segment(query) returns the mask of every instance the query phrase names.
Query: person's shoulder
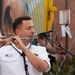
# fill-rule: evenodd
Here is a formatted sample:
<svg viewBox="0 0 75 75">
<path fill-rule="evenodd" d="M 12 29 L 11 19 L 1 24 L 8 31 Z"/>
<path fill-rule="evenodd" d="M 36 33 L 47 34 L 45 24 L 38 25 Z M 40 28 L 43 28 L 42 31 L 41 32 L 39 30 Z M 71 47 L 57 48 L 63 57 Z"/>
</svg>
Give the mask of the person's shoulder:
<svg viewBox="0 0 75 75">
<path fill-rule="evenodd" d="M 4 46 L 0 48 L 0 51 L 8 50 L 11 46 L 9 45 L 5 46 Z"/>
<path fill-rule="evenodd" d="M 32 45 L 32 48 L 36 50 L 46 50 L 46 47 L 42 46 L 40 46 Z"/>
<path fill-rule="evenodd" d="M 41 53 L 46 54 L 47 54 L 46 47 L 40 46 L 38 46 L 32 45 L 31 50 L 32 52 L 38 54 L 43 54 Z"/>
<path fill-rule="evenodd" d="M 41 48 L 46 48 L 46 47 L 38 45 L 33 45 L 31 46 L 38 48 L 36 47 Z"/>
</svg>

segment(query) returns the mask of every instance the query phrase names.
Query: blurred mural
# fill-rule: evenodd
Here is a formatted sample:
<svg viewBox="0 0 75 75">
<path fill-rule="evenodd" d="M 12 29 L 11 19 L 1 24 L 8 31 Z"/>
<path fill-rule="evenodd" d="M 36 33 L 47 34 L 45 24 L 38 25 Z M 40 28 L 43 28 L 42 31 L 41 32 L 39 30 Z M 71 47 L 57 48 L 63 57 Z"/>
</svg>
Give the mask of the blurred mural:
<svg viewBox="0 0 75 75">
<path fill-rule="evenodd" d="M 54 16 L 54 12 L 56 9 L 53 5 L 53 0 L 0 0 L 0 6 L 1 4 L 0 9 L 1 9 L 0 18 L 0 26 L 2 35 L 5 35 L 13 33 L 12 28 L 12 24 L 15 19 L 20 16 L 24 16 L 27 15 L 31 16 L 32 19 L 35 25 L 35 28 L 34 26 L 36 33 L 39 33 L 45 31 L 50 30 L 51 26 L 53 22 Z"/>
</svg>

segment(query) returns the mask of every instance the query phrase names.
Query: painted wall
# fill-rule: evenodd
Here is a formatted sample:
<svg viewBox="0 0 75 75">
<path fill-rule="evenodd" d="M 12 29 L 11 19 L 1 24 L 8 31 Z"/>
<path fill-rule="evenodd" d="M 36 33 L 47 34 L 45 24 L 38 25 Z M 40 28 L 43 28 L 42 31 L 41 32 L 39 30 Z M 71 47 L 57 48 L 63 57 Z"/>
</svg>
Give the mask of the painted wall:
<svg viewBox="0 0 75 75">
<path fill-rule="evenodd" d="M 32 19 L 35 25 L 35 27 L 34 27 L 36 32 L 39 33 L 41 32 L 50 30 L 51 27 L 54 19 L 54 12 L 56 9 L 53 5 L 53 0 L 0 0 L 2 1 L 1 4 L 2 2 L 2 7 L 0 8 L 2 8 L 1 25 L 2 34 L 5 35 L 12 33 L 13 33 L 12 28 L 12 24 L 15 19 L 20 16 L 24 16 L 27 15 L 31 16 Z"/>
</svg>

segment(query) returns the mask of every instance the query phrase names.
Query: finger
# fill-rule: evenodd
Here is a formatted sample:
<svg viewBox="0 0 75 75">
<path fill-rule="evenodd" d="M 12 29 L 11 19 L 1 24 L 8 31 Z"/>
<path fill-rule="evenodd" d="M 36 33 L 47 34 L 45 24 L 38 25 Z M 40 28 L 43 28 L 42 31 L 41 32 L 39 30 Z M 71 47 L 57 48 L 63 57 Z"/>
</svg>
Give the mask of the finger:
<svg viewBox="0 0 75 75">
<path fill-rule="evenodd" d="M 0 39 L 6 38 L 6 36 L 0 36 Z"/>
</svg>

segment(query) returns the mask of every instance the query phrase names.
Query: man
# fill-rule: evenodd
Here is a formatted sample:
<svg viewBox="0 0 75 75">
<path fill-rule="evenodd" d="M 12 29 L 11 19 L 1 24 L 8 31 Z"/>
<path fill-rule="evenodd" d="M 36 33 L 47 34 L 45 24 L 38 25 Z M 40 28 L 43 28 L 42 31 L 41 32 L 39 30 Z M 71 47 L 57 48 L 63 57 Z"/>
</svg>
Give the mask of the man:
<svg viewBox="0 0 75 75">
<path fill-rule="evenodd" d="M 46 49 L 45 47 L 31 45 L 30 42 L 31 42 L 35 32 L 34 30 L 34 26 L 33 22 L 32 22 L 30 17 L 26 16 L 24 17 L 20 17 L 15 20 L 13 24 L 13 29 L 16 36 L 12 36 L 13 41 L 12 41 L 13 43 L 7 46 L 1 47 L 0 52 L 0 75 L 41 75 L 44 73 L 42 72 L 49 71 L 51 67 L 49 60 L 50 61 L 47 54 Z M 22 57 L 23 56 L 25 57 Z"/>
</svg>

